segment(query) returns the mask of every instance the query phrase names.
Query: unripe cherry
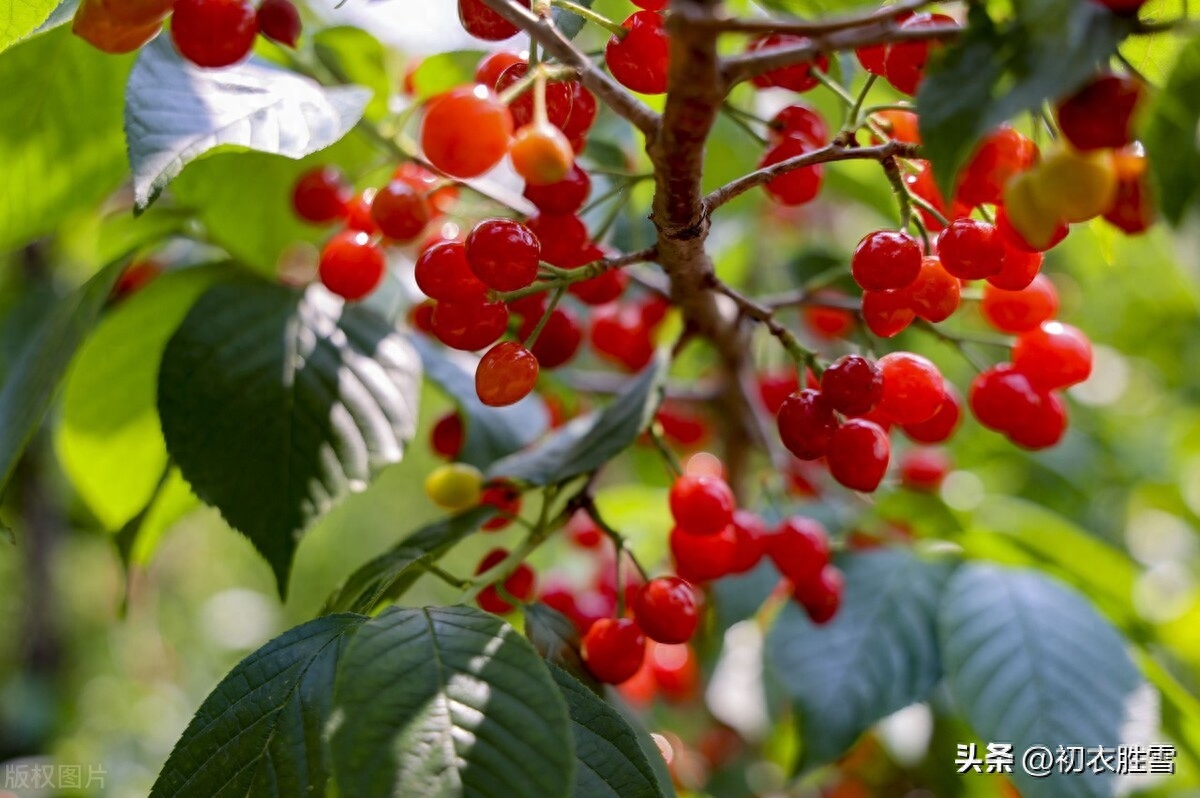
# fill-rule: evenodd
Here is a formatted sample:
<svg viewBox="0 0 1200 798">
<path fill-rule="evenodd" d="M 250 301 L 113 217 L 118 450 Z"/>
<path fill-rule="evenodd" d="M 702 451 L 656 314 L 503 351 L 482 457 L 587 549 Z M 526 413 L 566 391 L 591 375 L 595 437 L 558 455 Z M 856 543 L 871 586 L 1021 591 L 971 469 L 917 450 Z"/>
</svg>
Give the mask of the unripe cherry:
<svg viewBox="0 0 1200 798">
<path fill-rule="evenodd" d="M 568 140 L 561 130 L 548 123 L 535 122 L 516 130 L 509 154 L 514 170 L 529 183 L 535 185 L 548 185 L 560 182 L 567 177 L 574 163 L 574 152 Z"/>
</svg>

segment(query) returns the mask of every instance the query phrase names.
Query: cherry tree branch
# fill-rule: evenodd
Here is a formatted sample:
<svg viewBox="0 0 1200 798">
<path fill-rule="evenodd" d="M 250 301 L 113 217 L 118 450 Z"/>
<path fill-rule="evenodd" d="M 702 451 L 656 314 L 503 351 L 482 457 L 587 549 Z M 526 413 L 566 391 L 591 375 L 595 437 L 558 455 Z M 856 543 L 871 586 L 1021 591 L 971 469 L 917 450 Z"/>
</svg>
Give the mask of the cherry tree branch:
<svg viewBox="0 0 1200 798">
<path fill-rule="evenodd" d="M 753 34 L 780 33 L 807 36 L 818 36 L 896 19 L 900 16 L 931 4 L 932 0 L 905 0 L 894 4 L 875 9 L 868 13 L 821 20 L 780 19 L 767 17 L 759 18 L 716 18 L 709 23 L 724 33 L 749 33 Z"/>
<path fill-rule="evenodd" d="M 562 63 L 575 69 L 581 82 L 615 112 L 629 121 L 649 137 L 657 131 L 660 121 L 658 114 L 600 69 L 567 38 L 554 24 L 551 18 L 541 18 L 511 0 L 482 0 L 482 2 L 511 24 L 528 33 L 544 50 Z"/>
<path fill-rule="evenodd" d="M 652 247 L 635 252 L 598 260 L 573 269 L 559 270 L 553 278 L 532 284 L 523 288 L 497 294 L 498 299 L 507 302 L 550 290 L 559 289 L 594 278 L 607 271 L 656 260 L 657 249 Z"/>
<path fill-rule="evenodd" d="M 832 144 L 820 149 L 784 160 L 770 166 L 759 169 L 733 181 L 711 192 L 704 200 L 704 206 L 709 213 L 751 189 L 763 185 L 780 176 L 801 168 L 824 163 L 849 160 L 875 160 L 882 161 L 894 157 L 917 158 L 919 146 L 892 140 L 883 144 L 870 147 L 853 147 L 840 144 Z"/>
</svg>

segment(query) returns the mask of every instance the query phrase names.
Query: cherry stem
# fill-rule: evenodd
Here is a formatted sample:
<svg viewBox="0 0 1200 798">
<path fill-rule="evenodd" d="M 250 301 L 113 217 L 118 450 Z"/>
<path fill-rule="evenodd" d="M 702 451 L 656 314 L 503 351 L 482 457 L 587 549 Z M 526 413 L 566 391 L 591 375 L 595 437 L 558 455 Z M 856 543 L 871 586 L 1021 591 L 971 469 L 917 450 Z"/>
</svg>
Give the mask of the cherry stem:
<svg viewBox="0 0 1200 798">
<path fill-rule="evenodd" d="M 629 31 L 612 20 L 596 12 L 591 9 L 568 0 L 552 0 L 553 5 L 577 15 L 584 19 L 602 27 L 620 38 L 624 37 Z"/>
<path fill-rule="evenodd" d="M 644 581 L 649 581 L 649 575 L 647 571 L 629 548 L 625 537 L 604 520 L 590 493 L 583 498 L 581 507 L 601 532 L 612 541 L 616 549 L 617 568 L 621 568 L 622 554 L 626 554 L 637 570 Z M 621 575 L 618 570 L 618 602 L 623 601 L 623 590 L 620 589 Z M 622 609 L 619 614 L 624 614 Z"/>
<path fill-rule="evenodd" d="M 861 127 L 865 120 L 862 112 L 862 108 L 877 79 L 876 75 L 870 73 L 847 114 L 846 121 L 843 127 L 843 133 L 852 134 Z"/>
<path fill-rule="evenodd" d="M 899 223 L 898 228 L 903 231 L 909 227 L 913 219 L 912 206 L 913 197 L 906 184 L 895 157 L 890 157 L 880 162 L 886 176 L 899 203 Z"/>
<path fill-rule="evenodd" d="M 534 94 L 534 124 L 539 127 L 545 127 L 549 125 L 546 98 L 546 84 L 547 82 L 545 70 L 540 66 L 535 69 Z"/>
<path fill-rule="evenodd" d="M 554 291 L 545 311 L 535 327 L 523 344 L 526 349 L 532 349 L 552 314 L 561 300 L 565 292 L 566 288 L 560 287 Z"/>
<path fill-rule="evenodd" d="M 669 448 L 663 436 L 663 430 L 661 425 L 658 421 L 654 421 L 647 430 L 649 437 L 662 458 L 670 475 L 674 478 L 680 477 L 683 473 L 682 466 L 675 454 Z"/>
<path fill-rule="evenodd" d="M 752 115 L 746 114 L 728 103 L 724 103 L 720 109 L 721 113 L 740 129 L 761 145 L 767 145 L 768 139 L 757 132 L 748 124 L 748 120 L 761 122 L 763 121 Z"/>
<path fill-rule="evenodd" d="M 503 582 L 515 571 L 517 567 L 553 533 L 565 523 L 566 519 L 563 514 L 551 521 L 549 514 L 550 509 L 559 489 L 558 485 L 551 485 L 545 489 L 543 502 L 538 519 L 533 529 L 522 543 L 506 556 L 504 560 L 475 577 L 469 584 L 459 602 L 465 604 L 473 600 L 487 586 Z"/>
<path fill-rule="evenodd" d="M 853 108 L 860 102 L 842 86 L 831 78 L 825 73 L 814 65 L 808 72 L 823 85 L 834 93 L 848 107 Z"/>
<path fill-rule="evenodd" d="M 419 565 L 428 573 L 453 587 L 463 590 L 471 588 L 473 584 L 472 580 L 463 579 L 453 575 L 431 562 L 426 562 L 418 560 Z"/>
</svg>

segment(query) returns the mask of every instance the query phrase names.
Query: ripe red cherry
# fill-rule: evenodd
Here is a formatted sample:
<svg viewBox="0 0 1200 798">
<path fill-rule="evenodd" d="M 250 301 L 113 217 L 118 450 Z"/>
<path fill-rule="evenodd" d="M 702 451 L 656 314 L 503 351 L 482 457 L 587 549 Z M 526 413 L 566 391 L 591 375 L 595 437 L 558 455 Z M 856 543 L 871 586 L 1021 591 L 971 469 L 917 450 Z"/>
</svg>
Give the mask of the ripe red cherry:
<svg viewBox="0 0 1200 798">
<path fill-rule="evenodd" d="M 663 11 L 667 6 L 669 0 L 631 0 L 633 4 L 645 10 L 654 11 Z"/>
<path fill-rule="evenodd" d="M 423 252 L 417 259 L 414 270 L 415 281 L 422 292 L 433 299 L 446 302 L 458 302 L 481 301 L 486 293 L 487 287 L 476 275 L 469 265 L 465 243 L 456 241 L 447 241 L 436 244 Z"/>
<path fill-rule="evenodd" d="M 709 425 L 706 418 L 678 402 L 669 400 L 660 407 L 654 418 L 662 428 L 662 434 L 669 441 L 688 448 L 694 447 L 709 436 Z"/>
<path fill-rule="evenodd" d="M 1044 322 L 1038 328 L 1022 334 L 1015 343 L 1012 356 L 1014 368 L 1028 377 L 1035 388 L 1044 391 L 1071 386 L 1087 379 L 1091 372 L 1093 355 L 1091 342 L 1083 332 L 1074 327 L 1057 322 Z"/>
<path fill-rule="evenodd" d="M 1037 147 L 1030 139 L 1006 125 L 993 131 L 983 139 L 964 168 L 956 193 L 956 199 L 968 206 L 1002 203 L 1004 185 L 1015 175 L 1032 167 L 1037 159 Z"/>
<path fill-rule="evenodd" d="M 890 455 L 890 444 L 887 434 L 879 425 L 865 419 L 848 419 L 831 437 L 827 459 L 831 475 L 840 484 L 850 489 L 865 492 L 872 492 L 878 487 L 886 472 Z"/>
<path fill-rule="evenodd" d="M 757 379 L 759 394 L 765 408 L 772 414 L 777 414 L 785 401 L 791 394 L 799 391 L 799 380 L 795 369 L 789 368 L 781 372 L 760 374 Z"/>
<path fill-rule="evenodd" d="M 668 541 L 677 574 L 689 582 L 696 584 L 719 578 L 731 572 L 738 556 L 738 541 L 732 524 L 715 535 L 700 535 L 692 534 L 680 527 L 674 527 L 670 532 Z"/>
<path fill-rule="evenodd" d="M 649 639 L 662 643 L 673 644 L 688 642 L 694 634 L 699 621 L 699 610 L 694 590 L 688 582 L 677 577 L 661 577 L 650 580 L 640 588 L 633 603 L 634 618 Z"/>
<path fill-rule="evenodd" d="M 1004 243 L 993 225 L 983 221 L 963 217 L 954 221 L 939 234 L 937 244 L 938 255 L 945 270 L 955 277 L 965 280 L 983 279 L 999 273 L 1004 266 L 1005 252 Z"/>
<path fill-rule="evenodd" d="M 605 60 L 612 75 L 621 84 L 634 91 L 645 94 L 661 94 L 667 91 L 669 46 L 662 14 L 643 9 L 631 15 L 621 25 L 629 32 L 621 37 L 614 35 L 608 41 L 605 51 Z"/>
<path fill-rule="evenodd" d="M 428 224 L 432 216 L 431 210 L 423 195 L 408 184 L 399 180 L 394 180 L 375 194 L 371 204 L 371 216 L 378 230 L 389 239 L 400 242 L 408 242 L 417 238 Z"/>
<path fill-rule="evenodd" d="M 598 104 L 594 95 L 578 80 L 566 82 L 572 91 L 572 113 L 561 130 L 570 138 L 577 152 L 582 151 L 580 144 L 594 123 L 598 113 Z"/>
<path fill-rule="evenodd" d="M 818 164 L 796 169 L 773 179 L 763 186 L 768 194 L 782 205 L 791 206 L 802 205 L 815 199 L 821 188 L 823 177 L 823 167 Z M 789 159 L 804 155 L 818 148 L 817 144 L 800 137 L 792 136 L 784 139 L 767 150 L 759 165 L 761 169 Z"/>
<path fill-rule="evenodd" d="M 815 460 L 826 454 L 833 433 L 839 425 L 833 409 L 818 390 L 806 389 L 785 398 L 777 415 L 777 424 L 781 440 L 793 455 L 803 460 Z"/>
<path fill-rule="evenodd" d="M 923 492 L 934 492 L 938 490 L 952 466 L 952 461 L 944 450 L 932 448 L 917 448 L 907 450 L 899 460 L 899 473 L 902 485 L 911 490 Z"/>
<path fill-rule="evenodd" d="M 176 0 L 171 23 L 171 34 L 173 42 L 181 55 L 197 66 L 211 68 L 227 67 L 241 61 L 249 55 L 258 32 L 255 6 L 248 0 Z"/>
<path fill-rule="evenodd" d="M 886 79 L 898 90 L 906 94 L 915 95 L 924 76 L 925 66 L 935 46 L 941 46 L 931 41 L 913 41 L 895 43 L 888 46 L 884 66 Z M 916 14 L 899 25 L 901 31 L 940 26 L 955 23 L 951 17 L 941 14 Z"/>
<path fill-rule="evenodd" d="M 381 249 L 372 243 L 368 234 L 347 230 L 333 237 L 322 250 L 318 269 L 320 280 L 327 289 L 349 301 L 359 300 L 370 294 L 382 281 L 386 268 L 385 256 Z"/>
<path fill-rule="evenodd" d="M 559 307 L 552 311 L 537 339 L 530 349 L 542 369 L 553 369 L 565 364 L 575 356 L 582 342 L 582 331 L 572 312 L 565 308 Z M 523 339 L 527 339 L 532 333 L 540 318 L 531 315 L 524 318 L 518 335 Z"/>
<path fill-rule="evenodd" d="M 900 427 L 910 439 L 916 442 L 930 444 L 942 443 L 950 438 L 960 423 L 962 408 L 961 400 L 954 389 L 946 382 L 945 389 L 946 399 L 935 415 L 926 421 L 913 424 L 905 424 Z"/>
<path fill-rule="evenodd" d="M 582 658 L 589 672 L 601 683 L 618 684 L 632 678 L 641 667 L 645 658 L 646 637 L 636 622 L 627 618 L 603 618 L 595 622 L 584 636 L 581 648 Z"/>
<path fill-rule="evenodd" d="M 653 357 L 654 346 L 649 330 L 644 323 L 638 308 L 626 305 L 615 304 L 598 307 L 592 317 L 591 342 L 597 353 L 624 366 L 631 371 L 638 371 L 645 367 Z"/>
<path fill-rule="evenodd" d="M 559 128 L 564 128 L 572 114 L 574 97 L 575 92 L 570 82 L 558 81 L 549 81 L 546 85 L 546 102 L 547 118 L 550 124 Z M 509 111 L 512 116 L 514 130 L 533 123 L 535 119 L 533 90 L 531 89 L 521 94 L 509 103 Z M 529 67 L 527 62 L 522 61 L 508 67 L 491 87 L 499 94 L 525 78 L 528 73 Z"/>
<path fill-rule="evenodd" d="M 1103 214 L 1103 218 L 1128 235 L 1138 235 L 1149 229 L 1155 221 L 1157 213 L 1153 192 L 1147 180 L 1145 156 L 1138 144 L 1114 154 L 1118 176 L 1117 195 L 1111 208 Z"/>
<path fill-rule="evenodd" d="M 829 536 L 824 526 L 816 520 L 799 516 L 792 516 L 784 520 L 775 532 L 766 537 L 767 553 L 782 575 L 795 585 L 813 581 L 829 562 L 830 554 Z"/>
<path fill-rule="evenodd" d="M 842 307 L 836 307 L 831 304 L 834 300 L 849 300 L 848 296 L 837 291 L 823 290 L 815 293 L 812 302 L 802 306 L 802 316 L 806 324 L 813 334 L 825 340 L 836 340 L 846 338 L 855 328 L 855 318 L 852 312 Z"/>
<path fill-rule="evenodd" d="M 884 338 L 891 338 L 903 331 L 913 322 L 916 316 L 904 292 L 897 290 L 891 291 L 864 291 L 862 301 L 862 315 L 864 322 L 874 335 Z"/>
<path fill-rule="evenodd" d="M 549 184 L 537 185 L 531 183 L 526 185 L 523 195 L 543 213 L 556 214 L 573 214 L 583 206 L 591 190 L 591 182 L 587 173 L 574 163 L 564 180 Z"/>
<path fill-rule="evenodd" d="M 432 100 L 426 110 L 421 129 L 421 144 L 426 156 L 435 167 L 450 175 L 461 178 L 476 177 L 496 166 L 508 152 L 513 132 L 511 117 L 506 106 L 495 93 L 483 86 L 475 85 L 453 89 Z"/>
<path fill-rule="evenodd" d="M 995 328 L 1003 332 L 1020 333 L 1028 331 L 1053 318 L 1058 309 L 1059 299 L 1054 285 L 1046 276 L 1038 274 L 1027 288 L 1017 291 L 1006 291 L 990 285 L 985 286 L 980 309 L 986 320 Z"/>
<path fill-rule="evenodd" d="M 426 300 L 411 307 L 408 314 L 408 322 L 413 328 L 425 333 L 432 335 L 433 333 L 432 318 L 436 303 L 431 300 Z"/>
<path fill-rule="evenodd" d="M 814 73 L 814 68 L 827 73 L 829 68 L 829 57 L 823 53 L 818 53 L 811 60 L 792 66 L 774 70 L 753 78 L 754 85 L 761 87 L 778 87 L 805 93 L 821 83 Z M 749 42 L 747 53 L 759 52 L 782 47 L 802 47 L 812 43 L 807 38 L 790 34 L 772 33 Z"/>
<path fill-rule="evenodd" d="M 922 254 L 920 244 L 908 233 L 902 231 L 880 230 L 868 234 L 861 239 L 851 259 L 851 270 L 853 278 L 864 289 L 871 291 L 895 290 L 905 288 L 916 280 L 921 270 Z"/>
<path fill-rule="evenodd" d="M 887 133 L 892 140 L 914 144 L 922 144 L 919 129 L 919 119 L 916 114 L 908 111 L 889 109 L 877 112 L 873 116 L 883 130 Z"/>
<path fill-rule="evenodd" d="M 540 213 L 527 219 L 526 224 L 540 242 L 542 259 L 560 268 L 571 268 L 577 265 L 574 261 L 578 258 L 588 242 L 588 231 L 582 220 L 573 214 L 558 214 Z"/>
<path fill-rule="evenodd" d="M 479 0 L 458 0 L 459 20 L 466 32 L 476 38 L 488 41 L 500 41 L 514 36 L 519 30 Z M 527 8 L 531 6 L 530 0 L 520 0 L 520 4 Z"/>
<path fill-rule="evenodd" d="M 669 492 L 670 511 L 677 525 L 693 535 L 712 535 L 722 531 L 731 523 L 735 502 L 732 491 L 727 483 L 718 477 L 684 475 L 676 478 Z"/>
<path fill-rule="evenodd" d="M 1038 450 L 1054 446 L 1061 440 L 1066 431 L 1068 420 L 1065 404 L 1056 392 L 1039 395 L 1038 405 L 1024 424 L 1014 426 L 1007 430 L 1007 435 L 1012 442 L 1027 449 Z"/>
<path fill-rule="evenodd" d="M 856 57 L 863 69 L 869 73 L 881 77 L 886 77 L 885 61 L 887 52 L 887 44 L 865 46 L 856 50 Z M 893 18 L 895 23 L 899 24 L 912 17 L 914 12 L 903 12 Z"/>
<path fill-rule="evenodd" d="M 827 123 L 812 107 L 802 103 L 798 103 L 787 106 L 775 114 L 770 121 L 768 128 L 769 141 L 774 144 L 790 137 L 799 137 L 814 147 L 824 146 L 828 142 L 829 132 Z"/>
<path fill-rule="evenodd" d="M 844 577 L 841 571 L 830 564 L 822 570 L 817 579 L 795 587 L 794 598 L 803 606 L 811 621 L 818 625 L 823 625 L 833 619 L 839 610 L 844 589 Z"/>
<path fill-rule="evenodd" d="M 449 347 L 465 351 L 477 351 L 497 341 L 507 330 L 509 314 L 503 303 L 478 299 L 461 302 L 438 302 L 432 316 L 432 330 L 436 338 Z"/>
<path fill-rule="evenodd" d="M 495 218 L 479 222 L 472 230 L 465 243 L 465 256 L 471 270 L 485 286 L 498 291 L 511 291 L 526 287 L 533 283 L 537 276 L 541 249 L 539 241 L 525 225 L 511 219 Z"/>
<path fill-rule="evenodd" d="M 970 209 L 957 203 L 952 206 L 948 205 L 937 184 L 931 167 L 926 161 L 912 161 L 918 171 L 911 173 L 905 173 L 903 178 L 906 185 L 913 194 L 928 203 L 950 220 L 968 215 Z M 944 226 L 943 222 L 924 208 L 918 208 L 918 213 L 929 232 L 939 232 Z"/>
<path fill-rule="evenodd" d="M 622 296 L 628 284 L 628 276 L 622 270 L 610 269 L 594 277 L 571 285 L 568 290 L 574 296 L 586 304 L 595 306 L 602 305 L 612 302 Z M 650 326 L 643 317 L 643 326 L 649 329 Z"/>
<path fill-rule="evenodd" d="M 302 30 L 302 21 L 296 6 L 289 0 L 264 0 L 257 10 L 257 25 L 259 30 L 266 38 L 291 48 L 295 48 Z"/>
<path fill-rule="evenodd" d="M 478 63 L 476 69 L 474 77 L 476 83 L 481 84 L 489 88 L 495 89 L 504 71 L 515 64 L 526 63 L 524 58 L 516 52 L 500 50 L 486 54 Z"/>
<path fill-rule="evenodd" d="M 335 167 L 326 165 L 315 168 L 303 174 L 298 180 L 293 190 L 292 199 L 294 211 L 301 219 L 316 224 L 323 224 L 345 218 L 348 204 L 353 196 L 353 191 L 345 181 L 341 172 Z"/>
<path fill-rule="evenodd" d="M 1143 94 L 1142 83 L 1132 77 L 1103 73 L 1058 104 L 1057 113 L 1060 131 L 1075 149 L 1082 151 L 1105 149 L 1119 149 L 1131 143 L 1134 138 L 1133 124 L 1134 116 Z"/>
<path fill-rule="evenodd" d="M 1018 291 L 1030 285 L 1034 279 L 1039 273 L 1043 263 L 1043 255 L 1039 252 L 1028 252 L 1013 247 L 1005 240 L 1005 253 L 1001 271 L 987 278 L 989 285 L 1003 290 Z"/>
<path fill-rule="evenodd" d="M 756 567 L 766 552 L 767 532 L 766 526 L 761 517 L 748 510 L 739 509 L 734 511 L 732 527 L 736 543 L 736 551 L 729 567 L 729 573 L 736 574 L 747 572 Z"/>
<path fill-rule="evenodd" d="M 439 419 L 434 426 L 431 435 L 431 446 L 434 452 L 443 457 L 452 460 L 457 458 L 462 449 L 465 433 L 461 416 L 456 412 L 450 412 Z"/>
<path fill-rule="evenodd" d="M 1011 364 L 999 364 L 977 375 L 972 382 L 968 398 L 971 409 L 977 420 L 984 426 L 994 430 L 1004 432 L 1014 428 L 1026 426 L 1033 417 L 1040 401 L 1037 393 L 1027 376 L 1019 372 Z"/>
<path fill-rule="evenodd" d="M 567 522 L 566 530 L 571 542 L 580 548 L 587 549 L 594 549 L 599 546 L 604 538 L 604 534 L 591 517 L 584 511 L 576 511 Z"/>
<path fill-rule="evenodd" d="M 345 222 L 347 229 L 366 233 L 372 236 L 378 235 L 380 231 L 371 214 L 371 207 L 377 192 L 376 188 L 366 188 L 351 199 L 347 207 L 347 216 Z"/>
<path fill-rule="evenodd" d="M 894 352 L 880 358 L 877 364 L 883 375 L 884 381 L 883 394 L 877 408 L 900 424 L 911 424 L 923 422 L 933 417 L 945 400 L 944 380 L 936 365 L 922 356 L 907 352 Z"/>
<path fill-rule="evenodd" d="M 514 517 L 519 515 L 521 506 L 521 492 L 516 486 L 505 480 L 489 483 L 483 490 L 479 506 L 489 506 L 497 508 L 498 514 L 483 524 L 482 529 L 486 531 L 495 531 L 508 527 L 512 522 Z"/>
<path fill-rule="evenodd" d="M 514 598 L 523 601 L 528 601 L 535 593 L 536 575 L 529 565 L 522 563 L 503 581 L 504 590 Z M 513 610 L 512 604 L 502 598 L 494 585 L 490 585 L 479 593 L 476 600 L 481 609 L 496 614 L 505 614 Z M 500 563 L 508 556 L 508 552 L 501 547 L 489 552 L 481 561 L 476 570 L 476 575 L 482 574 Z"/>
<path fill-rule="evenodd" d="M 418 164 L 412 161 L 403 163 L 393 172 L 392 179 L 406 183 L 425 196 L 435 214 L 448 213 L 458 198 L 458 189 L 456 185 L 442 178 Z"/>
<path fill-rule="evenodd" d="M 501 407 L 514 404 L 529 394 L 535 386 L 539 373 L 539 365 L 536 357 L 520 343 L 513 341 L 504 341 L 491 348 L 481 359 L 477 367 L 475 377 L 476 392 L 481 402 L 489 407 Z"/>
<path fill-rule="evenodd" d="M 846 415 L 852 416 L 865 414 L 871 411 L 881 399 L 883 391 L 883 374 L 872 361 L 860 355 L 845 355 L 832 363 L 823 373 L 821 379 L 821 392 L 827 402 L 836 410 Z"/>
<path fill-rule="evenodd" d="M 936 323 L 946 320 L 958 309 L 961 298 L 961 285 L 958 279 L 952 275 L 943 267 L 941 259 L 936 256 L 929 256 L 922 259 L 921 269 L 916 280 L 902 291 L 913 311 L 920 317 L 932 323 Z"/>
</svg>

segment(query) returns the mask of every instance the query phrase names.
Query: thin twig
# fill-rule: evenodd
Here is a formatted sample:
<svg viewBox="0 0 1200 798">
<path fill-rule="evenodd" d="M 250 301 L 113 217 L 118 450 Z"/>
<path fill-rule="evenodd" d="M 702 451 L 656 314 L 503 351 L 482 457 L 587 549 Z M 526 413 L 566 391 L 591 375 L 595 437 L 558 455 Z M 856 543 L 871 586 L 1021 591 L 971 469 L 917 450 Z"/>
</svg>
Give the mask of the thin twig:
<svg viewBox="0 0 1200 798">
<path fill-rule="evenodd" d="M 735 33 L 784 33 L 805 36 L 822 35 L 887 21 L 930 4 L 931 0 L 905 0 L 898 3 L 873 10 L 869 13 L 815 21 L 798 19 L 760 18 L 717 18 L 706 23 L 722 32 Z"/>
<path fill-rule="evenodd" d="M 713 289 L 733 300 L 737 306 L 741 315 L 763 324 L 780 343 L 798 365 L 813 367 L 817 366 L 815 353 L 801 345 L 793 332 L 775 318 L 773 310 L 746 296 L 714 276 L 710 282 Z"/>
<path fill-rule="evenodd" d="M 516 290 L 497 293 L 497 298 L 506 302 L 551 290 L 558 289 L 593 278 L 607 271 L 653 260 L 656 255 L 656 249 L 652 247 L 634 253 L 598 260 L 568 271 L 563 275 Z"/>
</svg>

